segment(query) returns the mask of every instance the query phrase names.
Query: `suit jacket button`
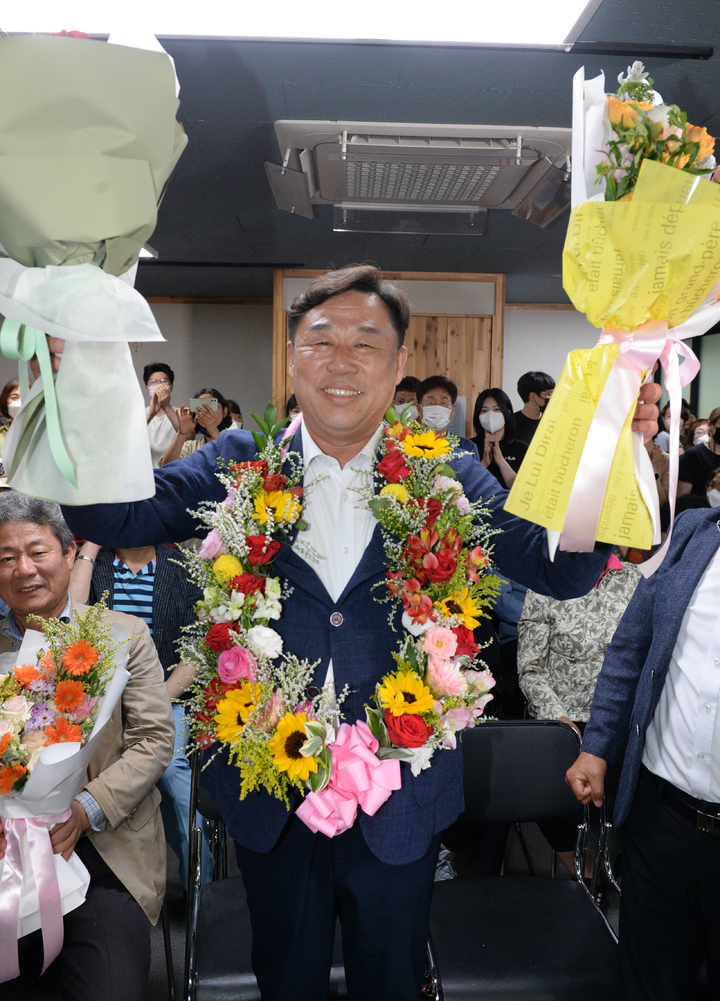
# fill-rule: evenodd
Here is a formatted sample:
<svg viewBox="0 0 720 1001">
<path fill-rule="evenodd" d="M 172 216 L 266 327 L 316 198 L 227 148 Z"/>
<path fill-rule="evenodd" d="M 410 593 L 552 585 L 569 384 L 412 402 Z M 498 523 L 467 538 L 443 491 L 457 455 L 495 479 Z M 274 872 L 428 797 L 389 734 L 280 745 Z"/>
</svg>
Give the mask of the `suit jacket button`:
<svg viewBox="0 0 720 1001">
<path fill-rule="evenodd" d="M 334 626 L 339 627 L 343 622 L 343 615 L 338 612 L 333 612 L 330 617 L 330 623 Z"/>
</svg>

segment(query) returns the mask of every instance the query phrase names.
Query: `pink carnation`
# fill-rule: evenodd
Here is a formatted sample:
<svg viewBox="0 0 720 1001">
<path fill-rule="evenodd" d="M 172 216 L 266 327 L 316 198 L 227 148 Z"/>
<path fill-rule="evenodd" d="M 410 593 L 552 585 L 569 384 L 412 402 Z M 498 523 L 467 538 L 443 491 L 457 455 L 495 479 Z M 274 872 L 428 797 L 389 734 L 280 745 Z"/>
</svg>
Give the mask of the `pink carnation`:
<svg viewBox="0 0 720 1001">
<path fill-rule="evenodd" d="M 82 703 L 71 714 L 75 723 L 79 723 L 83 722 L 89 718 L 98 702 L 98 697 L 94 697 L 86 696 Z"/>
<path fill-rule="evenodd" d="M 251 652 L 243 647 L 233 646 L 220 653 L 218 661 L 218 676 L 223 684 L 235 684 L 241 679 L 255 683 L 257 679 L 257 663 Z"/>
<path fill-rule="evenodd" d="M 455 504 L 459 513 L 462 515 L 468 515 L 470 512 L 470 503 L 467 497 L 463 494 L 456 499 Z"/>
<path fill-rule="evenodd" d="M 212 559 L 219 555 L 223 548 L 223 540 L 220 532 L 216 529 L 212 529 L 202 543 L 198 550 L 198 554 L 201 558 Z"/>
<path fill-rule="evenodd" d="M 440 696 L 463 696 L 467 691 L 467 683 L 464 675 L 454 660 L 440 660 L 430 656 L 425 680 L 432 692 Z"/>
<path fill-rule="evenodd" d="M 447 660 L 455 655 L 457 648 L 457 638 L 451 629 L 444 627 L 436 627 L 425 633 L 424 640 L 424 650 L 433 657 L 443 660 Z"/>
</svg>

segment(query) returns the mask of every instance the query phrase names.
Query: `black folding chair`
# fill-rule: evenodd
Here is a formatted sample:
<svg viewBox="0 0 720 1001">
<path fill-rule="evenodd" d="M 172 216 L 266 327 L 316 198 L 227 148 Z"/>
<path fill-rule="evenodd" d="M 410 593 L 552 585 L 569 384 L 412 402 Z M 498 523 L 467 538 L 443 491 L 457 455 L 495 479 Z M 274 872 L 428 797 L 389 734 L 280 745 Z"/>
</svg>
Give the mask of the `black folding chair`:
<svg viewBox="0 0 720 1001">
<path fill-rule="evenodd" d="M 431 940 L 432 976 L 436 998 L 446 1001 L 492 1001 L 548 998 L 554 1001 L 606 1001 L 616 952 L 616 937 L 582 880 L 588 833 L 588 812 L 579 806 L 564 781 L 565 772 L 578 756 L 579 740 L 575 731 L 564 723 L 552 721 L 496 721 L 463 732 L 466 813 L 471 824 L 518 823 L 575 815 L 578 823 L 575 857 L 575 878 L 555 879 L 542 877 L 490 876 L 454 879 L 435 883 L 431 915 Z"/>
</svg>

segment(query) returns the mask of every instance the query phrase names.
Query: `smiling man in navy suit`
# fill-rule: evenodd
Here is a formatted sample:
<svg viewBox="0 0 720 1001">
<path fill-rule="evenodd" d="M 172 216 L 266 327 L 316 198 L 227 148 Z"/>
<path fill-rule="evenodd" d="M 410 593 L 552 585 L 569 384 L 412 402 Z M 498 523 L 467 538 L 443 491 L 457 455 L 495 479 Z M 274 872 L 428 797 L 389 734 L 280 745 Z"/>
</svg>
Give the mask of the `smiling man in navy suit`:
<svg viewBox="0 0 720 1001">
<path fill-rule="evenodd" d="M 310 526 L 304 538 L 322 557 L 311 565 L 285 544 L 276 556 L 273 569 L 293 585 L 277 627 L 289 652 L 320 663 L 313 682 L 319 686 L 329 679 L 350 692 L 342 707 L 346 722 L 361 719 L 378 680 L 390 669 L 397 640 L 374 589 L 385 573 L 382 539 L 371 512 L 359 501 L 355 488 L 372 480 L 381 421 L 400 380 L 407 353 L 403 343 L 410 316 L 407 298 L 372 266 L 358 266 L 317 278 L 290 308 L 288 348 L 291 374 L 304 421 L 291 446 L 304 457 L 306 495 L 303 516 Z M 463 807 L 461 752 L 448 750 L 434 755 L 432 766 L 415 778 L 402 762 L 402 785 L 372 818 L 362 813 L 352 829 L 334 839 L 310 832 L 283 804 L 262 792 L 240 801 L 237 772 L 219 755 L 202 777 L 222 810 L 246 884 L 253 928 L 253 963 L 264 1001 L 327 1001 L 336 918 L 341 920 L 348 995 L 354 1001 L 420 1001 L 431 891 L 441 832 L 455 819 Z M 156 497 L 136 504 L 67 509 L 66 517 L 76 531 L 107 545 L 131 546 L 185 539 L 199 532 L 189 512 L 203 500 L 222 500 L 225 492 L 215 475 L 217 462 L 251 460 L 256 449 L 248 431 L 228 431 L 189 458 L 156 471 Z M 503 574 L 559 599 L 584 594 L 593 586 L 608 555 L 603 546 L 594 555 L 558 553 L 554 565 L 548 560 L 544 531 L 502 511 L 506 494 L 480 463 L 468 455 L 454 462 L 467 497 L 488 500 L 494 526 L 503 530 L 495 539 L 495 557 Z M 651 423 L 638 429 L 652 432 L 657 411 L 651 401 L 636 412 Z M 657 395 L 651 386 L 644 397 L 653 402 Z"/>
<path fill-rule="evenodd" d="M 623 825 L 624 839 L 618 968 L 611 996 L 614 1001 L 685 1001 L 694 998 L 702 959 L 707 959 L 711 998 L 720 998 L 720 618 L 720 526 L 717 509 L 688 511 L 677 522 L 670 549 L 657 573 L 640 583 L 612 640 L 598 682 L 579 758 L 566 777 L 580 802 L 602 804 L 608 763 L 622 766 L 614 813 L 615 826 Z"/>
</svg>

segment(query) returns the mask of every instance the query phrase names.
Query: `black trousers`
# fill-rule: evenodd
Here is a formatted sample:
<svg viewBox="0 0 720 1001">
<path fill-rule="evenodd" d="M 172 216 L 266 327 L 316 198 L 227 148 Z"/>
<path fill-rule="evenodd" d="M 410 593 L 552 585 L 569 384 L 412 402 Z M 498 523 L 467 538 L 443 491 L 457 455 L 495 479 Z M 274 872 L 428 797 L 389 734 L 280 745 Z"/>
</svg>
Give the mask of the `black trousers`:
<svg viewBox="0 0 720 1001">
<path fill-rule="evenodd" d="M 624 828 L 623 868 L 618 961 L 611 1001 L 691 1001 L 695 998 L 700 967 L 704 957 L 707 962 L 711 998 L 720 998 L 720 837 L 700 830 L 663 795 L 658 780 L 643 767 L 630 814 Z"/>
<path fill-rule="evenodd" d="M 313 832 L 293 816 L 277 845 L 268 853 L 256 853 L 236 844 L 237 858 L 247 892 L 253 935 L 252 964 L 264 1001 L 327 1001 L 336 919 L 341 921 L 346 982 L 350 1001 L 420 1001 L 426 958 L 430 902 L 440 839 L 437 835 L 425 857 L 405 865 L 387 865 L 370 852 L 357 822 L 350 831 L 331 839 Z"/>
<path fill-rule="evenodd" d="M 85 902 L 64 916 L 64 942 L 62 952 L 44 975 L 57 981 L 65 1001 L 143 1001 L 150 963 L 150 923 L 141 908 L 107 865 L 87 838 L 81 838 L 75 850 L 90 872 L 91 880 Z M 37 977 L 42 967 L 42 939 L 39 930 L 19 941 L 21 977 L 0 986 L 0 998 L 4 1001 L 18 1001 L 23 995 L 22 985 Z"/>
</svg>

